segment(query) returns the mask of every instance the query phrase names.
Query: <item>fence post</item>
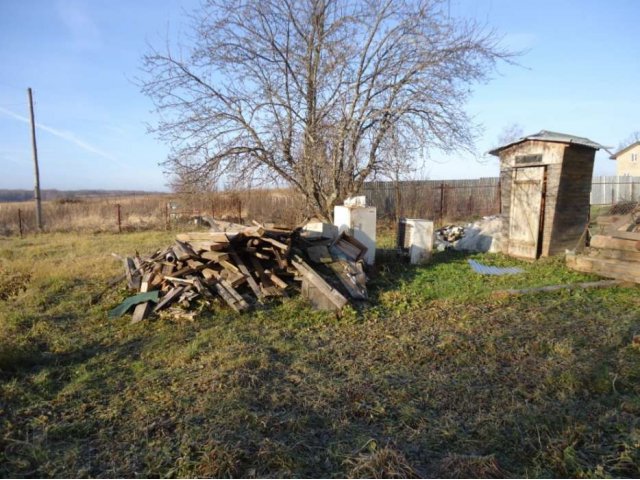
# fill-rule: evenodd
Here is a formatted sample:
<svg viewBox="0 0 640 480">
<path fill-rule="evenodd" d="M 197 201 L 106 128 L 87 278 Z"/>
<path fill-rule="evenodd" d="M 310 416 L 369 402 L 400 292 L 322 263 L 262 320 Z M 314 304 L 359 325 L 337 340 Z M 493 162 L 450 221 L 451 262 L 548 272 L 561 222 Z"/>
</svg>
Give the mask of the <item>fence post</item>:
<svg viewBox="0 0 640 480">
<path fill-rule="evenodd" d="M 118 204 L 116 204 L 117 213 L 117 217 L 118 233 L 121 233 L 121 206 L 118 202 Z"/>
<path fill-rule="evenodd" d="M 440 213 L 439 215 L 440 219 L 440 223 L 443 224 L 444 215 L 444 211 L 445 191 L 445 185 L 443 181 L 440 185 Z"/>
<path fill-rule="evenodd" d="M 238 201 L 238 214 L 239 222 L 241 225 L 242 221 L 242 202 L 239 198 Z"/>
<path fill-rule="evenodd" d="M 22 218 L 21 209 L 18 209 L 18 217 L 19 233 L 21 239 L 23 236 Z"/>
<path fill-rule="evenodd" d="M 168 202 L 165 202 L 164 206 L 164 210 L 165 230 L 168 231 L 169 229 L 169 206 Z"/>
<path fill-rule="evenodd" d="M 214 202 L 213 200 L 210 201 L 211 215 L 212 219 L 215 219 L 215 215 Z"/>
</svg>

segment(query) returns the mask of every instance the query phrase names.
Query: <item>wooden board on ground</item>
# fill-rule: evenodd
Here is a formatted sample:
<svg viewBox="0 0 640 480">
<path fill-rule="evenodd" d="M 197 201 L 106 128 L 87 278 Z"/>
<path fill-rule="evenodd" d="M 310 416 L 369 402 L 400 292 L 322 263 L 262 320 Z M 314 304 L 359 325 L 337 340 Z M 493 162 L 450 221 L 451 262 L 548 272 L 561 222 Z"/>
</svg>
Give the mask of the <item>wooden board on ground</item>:
<svg viewBox="0 0 640 480">
<path fill-rule="evenodd" d="M 340 310 L 349 302 L 342 294 L 332 287 L 318 274 L 297 255 L 291 260 L 293 265 L 304 279 L 308 282 L 308 285 L 315 287 L 321 295 L 325 297 L 332 306 L 332 310 Z"/>
<path fill-rule="evenodd" d="M 640 262 L 640 251 L 615 250 L 613 249 L 587 248 L 584 253 L 589 256 L 594 257 L 619 260 L 630 262 Z"/>
<path fill-rule="evenodd" d="M 146 302 L 136 305 L 132 317 L 131 323 L 134 324 L 139 322 L 143 320 L 151 312 L 152 308 L 151 302 Z M 141 293 L 146 292 L 150 290 L 152 286 L 153 273 L 146 273 L 142 278 L 141 282 L 140 291 Z"/>
<path fill-rule="evenodd" d="M 601 235 L 594 235 L 590 241 L 590 247 L 619 250 L 631 251 L 635 252 L 640 250 L 640 241 L 637 241 L 626 239 L 613 238 L 609 236 Z"/>
<path fill-rule="evenodd" d="M 640 264 L 633 262 L 627 262 L 618 260 L 598 258 L 584 255 L 576 255 L 572 253 L 567 253 L 566 258 L 566 263 L 568 267 L 580 272 L 597 274 L 605 277 L 637 283 L 640 283 Z"/>
</svg>

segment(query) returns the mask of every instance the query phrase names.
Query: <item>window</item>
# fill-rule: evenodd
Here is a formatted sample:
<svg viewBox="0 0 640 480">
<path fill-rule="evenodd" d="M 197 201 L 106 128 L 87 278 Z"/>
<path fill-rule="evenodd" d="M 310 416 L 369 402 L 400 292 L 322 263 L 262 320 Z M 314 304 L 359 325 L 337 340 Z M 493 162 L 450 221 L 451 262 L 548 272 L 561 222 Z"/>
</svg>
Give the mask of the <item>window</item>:
<svg viewBox="0 0 640 480">
<path fill-rule="evenodd" d="M 636 153 L 632 153 L 631 156 L 631 161 L 632 163 L 636 163 L 638 160 L 638 154 Z"/>
</svg>

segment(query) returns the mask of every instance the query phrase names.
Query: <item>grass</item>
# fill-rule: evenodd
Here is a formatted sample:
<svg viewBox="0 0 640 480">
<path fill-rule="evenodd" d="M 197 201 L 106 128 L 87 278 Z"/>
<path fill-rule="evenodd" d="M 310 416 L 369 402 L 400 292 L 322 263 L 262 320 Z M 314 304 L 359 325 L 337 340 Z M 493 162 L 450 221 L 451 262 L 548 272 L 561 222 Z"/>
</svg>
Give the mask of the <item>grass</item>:
<svg viewBox="0 0 640 480">
<path fill-rule="evenodd" d="M 640 303 L 637 287 L 550 293 L 508 298 L 492 298 L 491 290 L 588 280 L 592 278 L 566 270 L 559 258 L 526 263 L 495 255 L 437 254 L 432 265 L 421 267 L 382 265 L 370 283 L 373 300 L 368 308 L 350 309 L 341 318 L 313 310 L 299 297 L 241 316 L 225 310 L 204 311 L 193 321 L 162 318 L 131 326 L 128 318 L 108 321 L 105 313 L 128 294 L 121 288 L 107 293 L 95 306 L 89 300 L 121 267 L 109 253 L 147 252 L 170 242 L 171 233 L 53 234 L 0 241 L 0 476 L 147 477 L 436 477 L 637 477 L 640 473 Z M 470 257 L 491 265 L 519 265 L 527 272 L 509 277 L 484 277 L 473 273 L 465 262 Z"/>
</svg>

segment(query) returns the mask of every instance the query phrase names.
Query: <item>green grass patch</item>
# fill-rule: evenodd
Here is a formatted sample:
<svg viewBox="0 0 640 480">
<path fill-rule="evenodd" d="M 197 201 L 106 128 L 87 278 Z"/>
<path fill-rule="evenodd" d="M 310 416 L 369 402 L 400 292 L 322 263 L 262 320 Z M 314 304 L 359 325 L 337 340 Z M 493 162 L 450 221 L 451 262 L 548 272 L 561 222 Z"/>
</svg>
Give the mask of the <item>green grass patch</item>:
<svg viewBox="0 0 640 480">
<path fill-rule="evenodd" d="M 497 255 L 468 255 L 452 252 L 438 253 L 429 266 L 379 265 L 370 282 L 372 305 L 348 309 L 342 317 L 312 310 L 302 298 L 294 298 L 242 315 L 224 310 L 202 311 L 193 322 L 165 317 L 130 326 L 127 318 L 108 320 L 105 313 L 128 294 L 116 287 L 95 306 L 89 301 L 122 266 L 109 254 L 152 251 L 169 243 L 172 234 L 154 232 L 92 235 L 55 234 L 0 241 L 0 266 L 15 282 L 4 280 L 10 293 L 0 300 L 0 472 L 1 476 L 324 477 L 440 476 L 447 477 L 631 477 L 640 475 L 640 302 L 637 288 L 616 288 L 493 298 L 491 291 L 584 281 L 594 278 L 567 270 L 559 257 L 528 263 Z M 469 257 L 488 265 L 521 267 L 525 273 L 503 277 L 479 276 L 466 264 Z"/>
</svg>

